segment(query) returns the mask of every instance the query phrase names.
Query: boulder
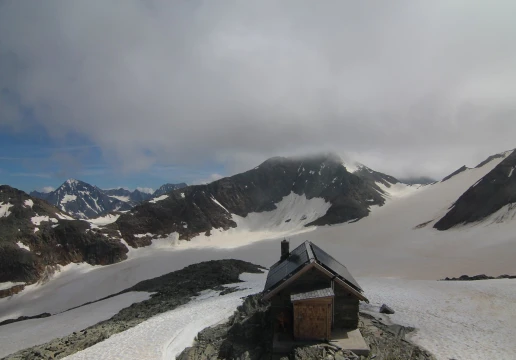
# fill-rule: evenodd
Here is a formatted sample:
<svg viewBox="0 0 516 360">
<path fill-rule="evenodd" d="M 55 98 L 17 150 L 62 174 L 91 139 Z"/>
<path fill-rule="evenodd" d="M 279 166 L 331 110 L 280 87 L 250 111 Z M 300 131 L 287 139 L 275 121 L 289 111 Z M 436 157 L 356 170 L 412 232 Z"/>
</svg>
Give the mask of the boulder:
<svg viewBox="0 0 516 360">
<path fill-rule="evenodd" d="M 395 312 L 392 308 L 385 304 L 383 304 L 380 308 L 380 313 L 387 314 L 394 314 Z"/>
</svg>

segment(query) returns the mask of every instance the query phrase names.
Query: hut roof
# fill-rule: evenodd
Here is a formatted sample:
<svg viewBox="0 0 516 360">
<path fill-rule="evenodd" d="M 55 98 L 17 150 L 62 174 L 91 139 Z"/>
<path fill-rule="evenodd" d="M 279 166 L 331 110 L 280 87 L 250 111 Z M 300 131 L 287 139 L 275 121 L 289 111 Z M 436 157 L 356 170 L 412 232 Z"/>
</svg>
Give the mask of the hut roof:
<svg viewBox="0 0 516 360">
<path fill-rule="evenodd" d="M 314 264 L 330 273 L 333 278 L 338 279 L 358 294 L 362 294 L 363 290 L 344 265 L 339 262 L 319 247 L 309 241 L 305 241 L 291 252 L 285 260 L 276 262 L 270 269 L 267 278 L 264 290 L 265 294 L 269 293 L 282 285 L 286 281 L 298 272 L 307 266 Z"/>
</svg>

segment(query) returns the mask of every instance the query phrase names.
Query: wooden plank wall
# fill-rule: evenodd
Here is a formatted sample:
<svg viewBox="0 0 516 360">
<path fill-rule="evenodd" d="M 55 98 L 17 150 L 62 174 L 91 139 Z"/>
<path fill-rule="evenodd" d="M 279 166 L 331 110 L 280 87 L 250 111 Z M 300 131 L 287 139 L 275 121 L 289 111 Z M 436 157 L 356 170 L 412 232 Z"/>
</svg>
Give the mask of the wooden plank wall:
<svg viewBox="0 0 516 360">
<path fill-rule="evenodd" d="M 335 293 L 334 306 L 334 327 L 338 328 L 355 329 L 358 327 L 359 315 L 358 317 L 359 309 L 359 300 L 336 284 L 334 289 Z"/>
</svg>

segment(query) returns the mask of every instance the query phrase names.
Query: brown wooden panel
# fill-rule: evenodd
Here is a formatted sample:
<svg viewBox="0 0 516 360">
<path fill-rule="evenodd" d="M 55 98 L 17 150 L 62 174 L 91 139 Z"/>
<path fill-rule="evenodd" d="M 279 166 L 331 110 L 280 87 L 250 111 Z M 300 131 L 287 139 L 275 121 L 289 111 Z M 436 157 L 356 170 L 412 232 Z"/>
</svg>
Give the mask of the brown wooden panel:
<svg viewBox="0 0 516 360">
<path fill-rule="evenodd" d="M 308 301 L 306 302 L 299 302 L 294 305 L 294 336 L 298 339 L 330 339 L 331 323 L 331 302 L 325 301 Z"/>
</svg>

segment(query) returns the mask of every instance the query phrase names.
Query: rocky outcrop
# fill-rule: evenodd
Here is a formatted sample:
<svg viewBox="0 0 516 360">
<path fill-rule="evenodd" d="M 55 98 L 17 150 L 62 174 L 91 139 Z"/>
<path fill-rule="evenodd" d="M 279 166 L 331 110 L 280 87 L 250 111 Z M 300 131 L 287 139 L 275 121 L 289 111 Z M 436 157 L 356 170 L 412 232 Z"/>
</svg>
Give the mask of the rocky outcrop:
<svg viewBox="0 0 516 360">
<path fill-rule="evenodd" d="M 49 313 L 43 313 L 38 315 L 32 316 L 21 316 L 15 319 L 8 319 L 1 322 L 0 321 L 0 326 L 22 321 L 42 318 L 49 317 L 52 315 Z"/>
<path fill-rule="evenodd" d="M 179 183 L 177 184 L 167 183 L 158 188 L 152 195 L 152 197 L 158 197 L 162 195 L 164 195 L 171 192 L 188 186 L 186 183 Z"/>
<path fill-rule="evenodd" d="M 447 277 L 440 280 L 447 281 L 466 281 L 483 280 L 504 279 L 516 279 L 516 275 L 508 275 L 506 274 L 495 277 L 491 276 L 488 276 L 484 274 L 480 274 L 478 275 L 471 276 L 465 275 L 463 275 L 457 278 L 455 277 L 451 278 Z"/>
<path fill-rule="evenodd" d="M 191 347 L 185 349 L 176 359 L 180 360 L 263 360 L 271 358 L 272 332 L 272 325 L 269 320 L 268 304 L 260 302 L 260 294 L 248 296 L 227 323 L 204 329 L 197 335 L 195 344 Z M 402 360 L 436 360 L 430 353 L 406 340 L 405 335 L 415 330 L 414 329 L 392 324 L 387 324 L 373 316 L 361 313 L 359 328 L 371 350 L 367 359 L 389 360 L 393 359 Z M 286 360 L 366 360 L 365 356 L 360 357 L 349 351 L 343 350 L 333 345 L 325 343 L 302 346 L 293 349 L 291 353 L 276 358 Z"/>
<path fill-rule="evenodd" d="M 394 314 L 395 312 L 391 307 L 385 304 L 383 304 L 380 308 L 379 312 L 385 314 Z"/>
<path fill-rule="evenodd" d="M 95 325 L 62 338 L 55 339 L 47 343 L 17 352 L 6 357 L 1 360 L 23 360 L 60 359 L 85 349 L 114 335 L 135 326 L 148 319 L 158 314 L 172 310 L 181 305 L 188 303 L 192 297 L 198 295 L 201 291 L 211 289 L 219 289 L 224 292 L 228 290 L 221 285 L 239 283 L 239 277 L 240 273 L 257 273 L 262 272 L 262 267 L 239 260 L 220 260 L 218 261 L 210 261 L 192 265 L 180 270 L 152 279 L 141 282 L 132 287 L 112 296 L 131 291 L 145 291 L 154 293 L 150 299 L 142 302 L 133 304 L 129 307 L 122 310 L 111 318 Z M 239 336 L 255 338 L 249 333 L 244 333 Z"/>
<path fill-rule="evenodd" d="M 124 238 L 131 246 L 144 246 L 150 243 L 150 238 L 135 237 L 134 234 L 168 235 L 176 231 L 182 239 L 189 239 L 201 233 L 208 233 L 214 228 L 228 229 L 236 226 L 231 214 L 235 214 L 244 217 L 253 212 L 271 211 L 285 197 L 292 193 L 310 198 L 322 198 L 332 204 L 326 214 L 308 225 L 320 225 L 341 223 L 362 218 L 368 215 L 370 205 L 383 205 L 385 201 L 378 187 L 369 180 L 347 171 L 339 158 L 331 154 L 306 158 L 271 158 L 252 170 L 205 185 L 191 186 L 171 192 L 166 198 L 138 206 L 120 217 L 117 222 Z"/>
<path fill-rule="evenodd" d="M 461 167 L 447 176 L 446 176 L 440 181 L 443 182 L 444 182 L 461 173 L 469 169 L 469 168 L 464 165 L 464 166 Z"/>
<path fill-rule="evenodd" d="M 481 221 L 505 206 L 516 202 L 516 174 L 512 174 L 516 168 L 516 152 L 512 152 L 491 171 L 475 184 L 468 189 L 454 204 L 446 215 L 437 222 L 434 227 L 439 230 L 447 230 L 457 225 Z"/>
<path fill-rule="evenodd" d="M 20 292 L 25 288 L 25 284 L 17 284 L 19 285 L 15 285 L 9 288 L 0 290 L 0 299 L 14 295 Z M 0 324 L 1 326 L 1 322 Z"/>
</svg>

